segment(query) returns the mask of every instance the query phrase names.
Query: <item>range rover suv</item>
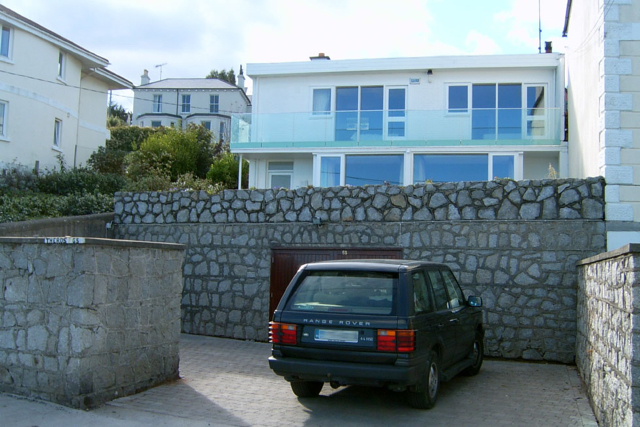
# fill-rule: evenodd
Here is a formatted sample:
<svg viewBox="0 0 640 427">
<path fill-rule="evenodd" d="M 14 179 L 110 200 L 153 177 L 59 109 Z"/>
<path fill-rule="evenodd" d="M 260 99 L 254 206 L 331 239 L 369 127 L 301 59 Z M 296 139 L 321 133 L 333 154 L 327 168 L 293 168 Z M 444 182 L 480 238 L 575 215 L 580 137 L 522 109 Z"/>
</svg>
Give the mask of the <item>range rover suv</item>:
<svg viewBox="0 0 640 427">
<path fill-rule="evenodd" d="M 311 263 L 301 267 L 287 288 L 274 313 L 269 332 L 272 349 L 269 365 L 274 372 L 289 381 L 293 391 L 299 397 L 316 397 L 326 382 L 335 388 L 346 385 L 383 386 L 395 391 L 406 391 L 410 405 L 427 410 L 436 403 L 440 382 L 448 380 L 459 373 L 475 376 L 482 366 L 484 330 L 482 323 L 481 298 L 472 296 L 465 298 L 451 270 L 444 264 L 404 260 L 349 260 Z"/>
</svg>

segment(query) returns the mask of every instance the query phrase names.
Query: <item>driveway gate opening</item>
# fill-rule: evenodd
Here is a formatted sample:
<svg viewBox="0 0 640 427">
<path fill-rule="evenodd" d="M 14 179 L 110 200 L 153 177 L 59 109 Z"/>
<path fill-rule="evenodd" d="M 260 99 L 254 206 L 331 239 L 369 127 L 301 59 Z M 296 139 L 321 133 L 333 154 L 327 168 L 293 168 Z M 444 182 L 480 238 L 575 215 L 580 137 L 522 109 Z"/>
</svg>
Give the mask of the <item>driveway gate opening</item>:
<svg viewBox="0 0 640 427">
<path fill-rule="evenodd" d="M 269 315 L 270 319 L 287 286 L 301 265 L 308 263 L 329 260 L 352 259 L 402 259 L 402 248 L 377 248 L 372 249 L 352 248 L 293 248 L 281 249 L 272 249 L 270 284 L 270 302 Z"/>
</svg>

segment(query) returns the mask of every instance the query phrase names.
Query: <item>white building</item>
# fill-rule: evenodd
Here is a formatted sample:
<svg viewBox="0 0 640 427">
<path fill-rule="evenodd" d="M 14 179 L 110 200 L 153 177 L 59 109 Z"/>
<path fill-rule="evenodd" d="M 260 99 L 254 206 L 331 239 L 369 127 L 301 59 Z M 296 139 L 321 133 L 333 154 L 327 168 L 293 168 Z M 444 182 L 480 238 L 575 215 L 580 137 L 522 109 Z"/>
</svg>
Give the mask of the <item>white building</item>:
<svg viewBox="0 0 640 427">
<path fill-rule="evenodd" d="M 640 242 L 640 97 L 640 12 L 640 0 L 592 0 L 572 1 L 568 0 L 564 35 L 568 36 L 569 48 L 567 55 L 569 127 L 569 175 L 575 177 L 602 176 L 606 179 L 605 214 L 607 225 L 607 242 L 609 251 L 625 244 Z"/>
<path fill-rule="evenodd" d="M 173 79 L 165 79 L 151 83 L 146 69 L 141 77 L 141 86 L 134 87 L 133 124 L 143 127 L 177 126 L 185 130 L 188 124 L 204 125 L 208 129 L 212 131 L 215 137 L 228 141 L 231 121 L 231 114 L 245 114 L 251 111 L 251 102 L 244 90 L 244 76 L 241 69 L 238 79 L 239 87 L 218 79 L 195 78 Z"/>
<path fill-rule="evenodd" d="M 5 7 L 0 4 L 0 167 L 17 166 L 47 168 L 52 168 L 58 165 L 57 157 L 62 154 L 67 164 L 77 166 L 84 164 L 93 152 L 109 138 L 109 132 L 106 127 L 108 90 L 129 88 L 133 85 L 125 79 L 107 70 L 108 61 Z"/>
<path fill-rule="evenodd" d="M 428 181 L 460 181 L 487 180 L 495 178 L 534 179 L 567 175 L 567 148 L 564 139 L 564 57 L 560 53 L 529 55 L 467 56 L 346 60 L 332 60 L 322 54 L 306 62 L 257 64 L 247 64 L 247 75 L 253 79 L 252 115 L 234 117 L 231 139 L 231 150 L 250 162 L 249 186 L 255 188 L 381 184 L 386 183 L 405 185 Z"/>
</svg>

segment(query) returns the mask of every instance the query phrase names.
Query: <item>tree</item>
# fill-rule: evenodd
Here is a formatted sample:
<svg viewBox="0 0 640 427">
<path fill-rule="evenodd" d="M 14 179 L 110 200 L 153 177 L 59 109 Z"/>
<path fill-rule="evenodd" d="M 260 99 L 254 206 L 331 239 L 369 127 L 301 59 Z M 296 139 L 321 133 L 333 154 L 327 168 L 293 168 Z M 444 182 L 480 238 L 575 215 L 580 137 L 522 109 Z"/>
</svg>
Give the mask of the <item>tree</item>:
<svg viewBox="0 0 640 427">
<path fill-rule="evenodd" d="M 121 105 L 111 103 L 108 107 L 108 119 L 107 124 L 111 127 L 119 126 L 128 124 L 130 115 Z"/>
<path fill-rule="evenodd" d="M 233 154 L 228 151 L 225 151 L 219 155 L 213 163 L 206 176 L 208 180 L 215 184 L 221 185 L 225 188 L 232 189 L 238 188 L 238 182 L 239 162 Z M 249 163 L 245 160 L 243 160 L 243 188 L 247 188 Z"/>
<path fill-rule="evenodd" d="M 225 69 L 219 70 L 213 70 L 205 77 L 208 79 L 218 79 L 227 82 L 231 84 L 236 85 L 236 77 L 233 68 L 228 71 Z"/>
</svg>

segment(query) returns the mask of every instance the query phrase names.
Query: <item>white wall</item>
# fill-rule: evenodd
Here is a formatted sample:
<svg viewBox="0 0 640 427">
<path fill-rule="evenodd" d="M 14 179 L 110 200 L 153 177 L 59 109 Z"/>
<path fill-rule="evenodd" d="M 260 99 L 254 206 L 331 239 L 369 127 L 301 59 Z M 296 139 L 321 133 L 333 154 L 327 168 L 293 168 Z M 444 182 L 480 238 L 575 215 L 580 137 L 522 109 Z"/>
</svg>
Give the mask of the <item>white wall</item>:
<svg viewBox="0 0 640 427">
<path fill-rule="evenodd" d="M 0 60 L 0 70 L 4 72 L 0 81 L 0 99 L 9 103 L 6 120 L 7 136 L 4 140 L 0 139 L 0 164 L 17 164 L 31 168 L 39 161 L 39 168 L 52 168 L 58 166 L 57 155 L 62 154 L 68 166 L 73 166 L 74 158 L 78 152 L 77 162 L 85 164 L 90 154 L 100 145 L 104 145 L 107 133 L 106 126 L 107 95 L 108 85 L 99 79 L 82 75 L 82 64 L 72 54 L 65 52 L 64 79 L 57 77 L 59 47 L 25 31 L 14 29 L 12 33 L 12 54 L 9 62 Z M 62 135 L 60 148 L 53 147 L 54 123 L 56 119 L 62 120 Z"/>
</svg>

